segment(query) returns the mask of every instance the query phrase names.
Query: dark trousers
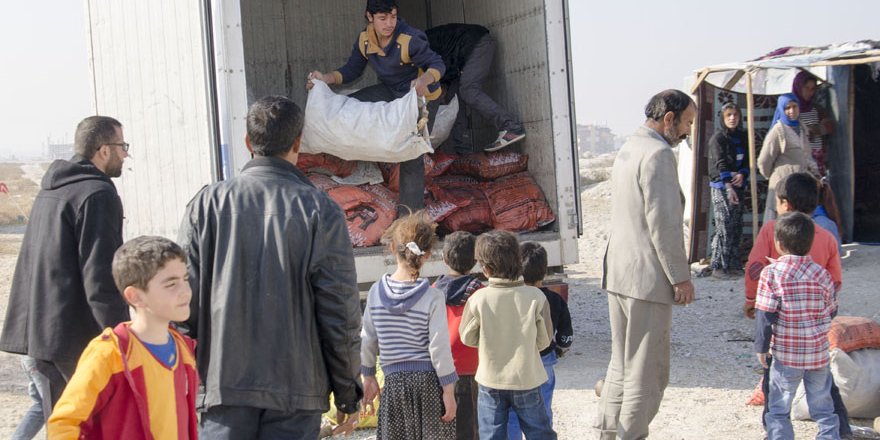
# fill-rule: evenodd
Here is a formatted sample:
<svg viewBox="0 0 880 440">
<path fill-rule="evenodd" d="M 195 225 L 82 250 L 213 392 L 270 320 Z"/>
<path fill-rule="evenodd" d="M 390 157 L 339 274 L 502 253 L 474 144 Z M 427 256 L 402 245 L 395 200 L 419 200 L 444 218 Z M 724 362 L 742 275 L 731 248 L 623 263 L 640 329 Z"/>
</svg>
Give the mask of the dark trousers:
<svg viewBox="0 0 880 440">
<path fill-rule="evenodd" d="M 317 439 L 319 435 L 322 411 L 297 411 L 290 413 L 284 413 L 279 411 L 250 407 L 221 405 L 209 408 L 202 416 L 200 424 L 199 437 L 204 439 L 235 440 L 253 439 L 266 440 L 306 439 L 310 440 Z"/>
<path fill-rule="evenodd" d="M 400 163 L 399 183 L 400 195 L 398 211 L 399 215 L 409 214 L 408 209 L 414 211 L 424 208 L 425 177 L 424 172 L 424 158 L 420 157 Z M 392 90 L 383 84 L 379 83 L 362 89 L 348 96 L 363 102 L 384 102 L 391 101 L 400 97 L 395 95 Z M 429 132 L 432 128 L 440 102 L 436 100 L 428 103 L 429 117 L 428 126 Z"/>
<path fill-rule="evenodd" d="M 480 39 L 463 65 L 458 83 L 458 93 L 460 108 L 451 135 L 457 152 L 464 152 L 473 151 L 473 145 L 467 125 L 468 121 L 466 108 L 472 109 L 494 125 L 496 129 L 518 131 L 522 130 L 522 124 L 508 111 L 502 107 L 483 91 L 483 85 L 490 72 L 496 47 L 495 40 L 487 34 Z"/>
<path fill-rule="evenodd" d="M 842 437 L 853 434 L 849 422 L 848 412 L 841 397 L 839 390 L 832 377 L 831 392 L 831 396 L 834 406 L 834 413 L 838 416 L 839 422 L 839 435 Z M 762 391 L 765 397 L 764 401 L 764 405 L 762 413 L 762 423 L 766 429 L 766 425 L 765 418 L 769 411 L 768 403 L 769 399 L 770 375 L 770 368 L 765 369 L 762 384 Z M 772 357 L 768 356 L 767 358 L 768 368 L 772 363 Z"/>
<path fill-rule="evenodd" d="M 456 417 L 456 440 L 463 440 L 471 439 L 475 440 L 479 438 L 479 431 L 477 417 L 477 401 L 479 393 L 479 388 L 474 375 L 461 375 L 455 385 L 455 396 L 457 404 Z"/>
</svg>

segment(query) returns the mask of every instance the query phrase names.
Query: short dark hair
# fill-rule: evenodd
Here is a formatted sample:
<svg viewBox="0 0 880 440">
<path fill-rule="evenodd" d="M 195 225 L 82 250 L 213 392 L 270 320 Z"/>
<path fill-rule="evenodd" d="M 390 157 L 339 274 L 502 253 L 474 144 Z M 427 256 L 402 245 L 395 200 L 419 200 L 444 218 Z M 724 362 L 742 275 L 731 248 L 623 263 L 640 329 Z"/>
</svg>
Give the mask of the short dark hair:
<svg viewBox="0 0 880 440">
<path fill-rule="evenodd" d="M 536 242 L 525 242 L 520 245 L 520 249 L 522 257 L 522 273 L 525 283 L 530 284 L 534 284 L 543 280 L 547 273 L 548 261 L 548 257 L 545 248 Z"/>
<path fill-rule="evenodd" d="M 111 117 L 103 116 L 91 116 L 82 120 L 77 126 L 75 135 L 74 148 L 75 153 L 88 159 L 92 159 L 95 155 L 97 151 L 102 145 L 116 141 L 115 137 L 117 128 L 121 128 L 122 124 L 117 120 Z"/>
<path fill-rule="evenodd" d="M 185 262 L 186 258 L 183 249 L 178 245 L 167 238 L 155 236 L 140 236 L 125 243 L 115 252 L 112 263 L 112 274 L 116 285 L 121 294 L 127 287 L 132 286 L 142 290 L 146 290 L 150 280 L 164 267 L 167 262 L 175 259 Z"/>
<path fill-rule="evenodd" d="M 400 10 L 395 0 L 367 0 L 365 11 L 373 15 L 379 13 L 391 13 L 395 9 Z"/>
<path fill-rule="evenodd" d="M 247 133 L 253 153 L 258 156 L 276 156 L 288 153 L 302 132 L 304 121 L 304 113 L 296 103 L 283 96 L 266 96 L 253 103 L 249 109 L 247 116 Z"/>
<path fill-rule="evenodd" d="M 775 240 L 779 242 L 779 245 L 792 255 L 801 256 L 807 255 L 811 249 L 815 233 L 815 225 L 812 219 L 804 213 L 800 212 L 790 212 L 783 215 L 778 218 L 774 227 Z"/>
<path fill-rule="evenodd" d="M 453 270 L 461 274 L 465 274 L 469 273 L 476 263 L 475 256 L 475 247 L 476 237 L 471 233 L 464 231 L 458 231 L 450 234 L 445 237 L 444 242 L 443 254 L 444 262 Z"/>
<path fill-rule="evenodd" d="M 519 278 L 522 273 L 522 261 L 517 237 L 511 232 L 499 230 L 494 230 L 481 234 L 476 241 L 476 259 L 487 272 L 492 277 L 514 280 Z"/>
<path fill-rule="evenodd" d="M 810 173 L 804 172 L 796 172 L 785 177 L 776 184 L 775 191 L 776 197 L 787 202 L 793 210 L 811 215 L 818 205 L 819 193 L 819 183 Z"/>
<path fill-rule="evenodd" d="M 673 112 L 675 122 L 679 121 L 683 112 L 688 108 L 695 103 L 691 97 L 680 90 L 674 89 L 668 89 L 653 96 L 645 107 L 645 114 L 646 118 L 656 121 L 661 121 L 667 112 Z"/>
</svg>

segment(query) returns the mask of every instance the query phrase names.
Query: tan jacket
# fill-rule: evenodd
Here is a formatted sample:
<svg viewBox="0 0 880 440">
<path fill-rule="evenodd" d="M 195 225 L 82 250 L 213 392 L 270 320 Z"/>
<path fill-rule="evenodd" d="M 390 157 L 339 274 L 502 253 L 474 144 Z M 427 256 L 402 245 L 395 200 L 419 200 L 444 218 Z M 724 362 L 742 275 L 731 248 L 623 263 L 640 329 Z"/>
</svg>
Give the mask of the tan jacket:
<svg viewBox="0 0 880 440">
<path fill-rule="evenodd" d="M 777 183 L 785 177 L 796 172 L 808 171 L 813 163 L 811 153 L 805 149 L 807 145 L 806 130 L 802 129 L 800 135 L 790 127 L 778 121 L 767 133 L 757 160 L 757 166 L 760 174 L 769 179 L 769 189 L 775 189 Z"/>
<path fill-rule="evenodd" d="M 475 378 L 478 383 L 489 388 L 505 390 L 529 390 L 539 386 L 548 380 L 539 352 L 549 346 L 552 327 L 549 306 L 545 297 L 539 288 L 524 285 L 522 279 L 512 280 L 489 278 L 487 286 L 481 289 L 467 301 L 459 328 L 462 342 L 466 345 L 479 348 L 479 362 Z"/>
<path fill-rule="evenodd" d="M 670 145 L 652 129 L 642 126 L 627 140 L 618 153 L 613 166 L 611 179 L 612 191 L 610 232 L 604 259 L 602 287 L 611 292 L 642 300 L 671 305 L 674 301 L 673 285 L 691 279 L 684 246 L 682 193 L 678 182 L 676 161 Z"/>
</svg>

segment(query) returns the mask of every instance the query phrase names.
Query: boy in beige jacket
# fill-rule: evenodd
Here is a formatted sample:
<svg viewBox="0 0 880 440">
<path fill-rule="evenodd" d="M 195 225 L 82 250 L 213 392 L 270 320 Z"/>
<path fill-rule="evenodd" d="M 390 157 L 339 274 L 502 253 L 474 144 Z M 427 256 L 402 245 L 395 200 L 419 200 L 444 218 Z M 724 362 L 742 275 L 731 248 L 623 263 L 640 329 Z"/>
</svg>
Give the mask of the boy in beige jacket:
<svg viewBox="0 0 880 440">
<path fill-rule="evenodd" d="M 548 378 L 540 357 L 540 351 L 550 345 L 552 326 L 547 300 L 539 288 L 525 285 L 522 278 L 521 257 L 517 237 L 507 231 L 491 231 L 478 237 L 476 244 L 476 258 L 488 280 L 488 284 L 466 303 L 460 327 L 461 340 L 464 344 L 478 348 L 480 359 L 475 378 L 479 385 L 478 408 L 479 435 L 481 439 L 507 439 L 508 411 L 514 409 L 522 429 L 528 439 L 557 439 L 544 405 L 540 387 Z"/>
</svg>

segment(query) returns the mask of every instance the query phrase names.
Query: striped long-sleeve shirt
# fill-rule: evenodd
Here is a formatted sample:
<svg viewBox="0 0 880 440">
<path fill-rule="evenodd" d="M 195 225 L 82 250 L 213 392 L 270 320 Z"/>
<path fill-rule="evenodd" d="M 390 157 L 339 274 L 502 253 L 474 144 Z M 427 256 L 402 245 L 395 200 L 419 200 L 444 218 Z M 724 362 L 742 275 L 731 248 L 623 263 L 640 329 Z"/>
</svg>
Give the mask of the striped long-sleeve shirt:
<svg viewBox="0 0 880 440">
<path fill-rule="evenodd" d="M 431 286 L 425 278 L 414 282 L 398 282 L 385 275 L 370 290 L 363 319 L 361 354 L 362 373 L 366 376 L 375 375 L 377 356 L 386 376 L 399 371 L 435 371 L 442 386 L 454 382 L 458 379 L 451 353 L 446 317 L 445 295 Z"/>
</svg>

